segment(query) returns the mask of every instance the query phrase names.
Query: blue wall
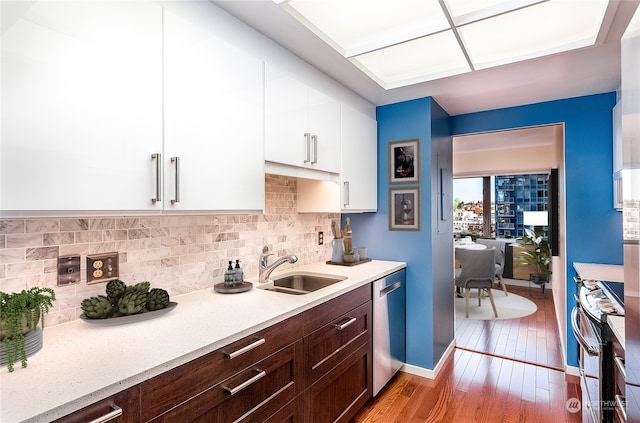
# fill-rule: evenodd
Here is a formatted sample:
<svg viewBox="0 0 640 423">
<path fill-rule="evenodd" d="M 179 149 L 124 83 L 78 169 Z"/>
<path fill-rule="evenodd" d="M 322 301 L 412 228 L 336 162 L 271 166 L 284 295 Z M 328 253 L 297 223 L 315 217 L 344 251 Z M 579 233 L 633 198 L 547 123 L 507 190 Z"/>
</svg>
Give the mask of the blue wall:
<svg viewBox="0 0 640 423">
<path fill-rule="evenodd" d="M 437 159 L 447 158 L 450 165 L 451 149 L 449 117 L 430 97 L 377 108 L 378 138 L 378 212 L 374 214 L 349 214 L 355 245 L 367 245 L 369 256 L 375 259 L 407 261 L 407 346 L 407 363 L 432 370 L 453 338 L 453 304 L 451 270 L 453 265 L 452 252 L 453 248 L 451 230 L 438 236 L 435 222 L 437 205 L 436 178 Z M 389 231 L 389 218 L 388 143 L 392 141 L 405 140 L 419 138 L 419 173 L 421 230 L 413 232 L 403 231 Z M 445 177 L 451 185 L 451 170 L 449 165 Z M 444 257 L 443 261 L 434 266 L 434 256 Z M 451 214 L 452 200 L 447 199 L 447 213 Z M 415 187 L 414 183 L 397 187 Z M 432 135 L 435 131 L 435 142 L 432 143 Z"/>
<path fill-rule="evenodd" d="M 577 366 L 576 342 L 571 331 L 569 314 L 574 304 L 573 295 L 575 291 L 573 262 L 590 262 L 608 264 L 623 264 L 622 214 L 613 209 L 612 165 L 612 123 L 611 112 L 616 100 L 615 93 L 601 94 L 456 116 L 451 118 L 453 135 L 458 135 L 538 125 L 564 123 L 565 129 L 564 152 L 565 160 L 566 214 L 567 318 L 567 364 Z"/>
<path fill-rule="evenodd" d="M 622 217 L 612 207 L 612 126 L 611 111 L 615 103 L 615 93 L 601 94 L 449 117 L 431 98 L 426 98 L 378 107 L 378 213 L 349 214 L 354 235 L 354 245 L 367 245 L 371 258 L 406 261 L 407 266 L 407 363 L 432 370 L 453 337 L 453 299 L 451 294 L 452 238 L 446 231 L 446 223 L 438 222 L 437 191 L 437 162 L 448 154 L 445 147 L 450 134 L 459 135 L 540 125 L 564 123 L 565 129 L 566 250 L 567 310 L 571 310 L 575 291 L 573 262 L 595 262 L 607 264 L 623 264 Z M 397 232 L 388 230 L 388 142 L 414 138 L 421 139 L 420 150 L 421 226 L 421 232 Z M 576 345 L 567 315 L 567 364 L 577 366 Z M 451 191 L 451 186 L 444 186 L 445 190 Z M 450 168 L 444 173 L 450 176 Z"/>
</svg>

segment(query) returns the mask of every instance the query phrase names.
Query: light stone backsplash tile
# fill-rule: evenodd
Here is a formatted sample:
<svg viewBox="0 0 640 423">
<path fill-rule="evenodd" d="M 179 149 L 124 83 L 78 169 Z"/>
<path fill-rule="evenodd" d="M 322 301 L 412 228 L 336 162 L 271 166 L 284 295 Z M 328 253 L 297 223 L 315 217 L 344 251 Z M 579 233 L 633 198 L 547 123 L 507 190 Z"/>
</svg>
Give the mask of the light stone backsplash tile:
<svg viewBox="0 0 640 423">
<path fill-rule="evenodd" d="M 25 233 L 35 233 L 39 234 L 47 232 L 55 232 L 60 231 L 60 220 L 54 219 L 45 219 L 47 220 L 39 219 L 34 219 L 25 221 Z M 61 229 L 64 230 L 69 230 L 67 229 Z"/>
<path fill-rule="evenodd" d="M 88 230 L 89 224 L 89 220 L 85 218 L 81 219 L 60 219 L 60 231 L 68 231 L 72 232 L 77 231 L 84 231 Z"/>
<path fill-rule="evenodd" d="M 24 233 L 25 233 L 25 220 L 15 219 L 5 219 L 0 221 L 0 234 Z"/>
<path fill-rule="evenodd" d="M 13 234 L 3 235 L 6 240 L 6 248 L 32 247 L 36 247 L 43 246 L 43 233 L 27 233 L 25 234 Z"/>
<path fill-rule="evenodd" d="M 258 256 L 266 244 L 274 255 L 297 254 L 299 263 L 283 265 L 283 269 L 330 259 L 330 242 L 317 246 L 317 232 L 324 231 L 326 241 L 331 237 L 331 220 L 339 220 L 340 214 L 296 214 L 297 179 L 269 174 L 265 178 L 265 213 L 246 215 L 194 215 L 94 217 L 51 219 L 0 219 L 0 291 L 15 292 L 35 286 L 48 286 L 55 289 L 57 299 L 46 319 L 47 326 L 78 319 L 81 313 L 80 304 L 84 298 L 104 294 L 105 284 L 86 284 L 86 255 L 117 251 L 119 255 L 120 277 L 127 285 L 149 280 L 151 286 L 166 289 L 172 296 L 213 287 L 223 281 L 223 275 L 229 260 L 240 260 L 246 278 L 256 277 L 258 273 Z M 81 283 L 57 287 L 57 256 L 81 255 Z"/>
</svg>

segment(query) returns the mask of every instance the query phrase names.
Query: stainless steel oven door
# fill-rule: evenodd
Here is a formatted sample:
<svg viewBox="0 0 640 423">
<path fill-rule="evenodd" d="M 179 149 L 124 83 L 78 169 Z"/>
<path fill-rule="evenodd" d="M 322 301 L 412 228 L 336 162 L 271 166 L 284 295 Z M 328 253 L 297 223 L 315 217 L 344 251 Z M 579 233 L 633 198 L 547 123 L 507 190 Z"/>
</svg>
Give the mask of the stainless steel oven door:
<svg viewBox="0 0 640 423">
<path fill-rule="evenodd" d="M 597 423 L 602 421 L 602 413 L 600 407 L 601 355 L 602 351 L 600 338 L 597 329 L 594 328 L 592 323 L 582 310 L 578 307 L 574 307 L 572 311 L 571 318 L 572 329 L 579 345 L 579 357 L 578 355 L 582 394 L 582 406 L 589 414 L 593 422 Z"/>
</svg>

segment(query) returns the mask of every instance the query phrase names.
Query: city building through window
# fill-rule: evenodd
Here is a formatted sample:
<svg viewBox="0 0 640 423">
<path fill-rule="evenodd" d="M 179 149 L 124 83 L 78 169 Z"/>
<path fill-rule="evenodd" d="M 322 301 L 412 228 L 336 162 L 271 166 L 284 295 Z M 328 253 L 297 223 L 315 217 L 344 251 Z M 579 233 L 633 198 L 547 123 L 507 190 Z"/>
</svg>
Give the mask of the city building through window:
<svg viewBox="0 0 640 423">
<path fill-rule="evenodd" d="M 548 230 L 546 217 L 549 206 L 549 174 L 527 174 L 523 175 L 506 175 L 469 178 L 458 178 L 453 181 L 454 214 L 453 219 L 455 236 L 468 236 L 490 238 L 518 238 L 525 235 L 525 228 L 544 231 Z M 491 195 L 487 195 L 488 190 Z"/>
</svg>

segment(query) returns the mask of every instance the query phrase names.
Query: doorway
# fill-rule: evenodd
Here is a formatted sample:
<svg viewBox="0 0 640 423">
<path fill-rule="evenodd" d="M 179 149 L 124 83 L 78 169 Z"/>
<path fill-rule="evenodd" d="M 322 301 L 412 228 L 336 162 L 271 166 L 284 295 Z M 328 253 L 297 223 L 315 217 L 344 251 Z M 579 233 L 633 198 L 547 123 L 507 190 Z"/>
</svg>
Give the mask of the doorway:
<svg viewBox="0 0 640 423">
<path fill-rule="evenodd" d="M 495 177 L 500 175 L 549 174 L 554 167 L 563 175 L 563 155 L 564 125 L 558 124 L 459 136 L 453 137 L 453 180 L 476 181 L 476 186 L 480 186 L 480 181 L 484 181 L 483 187 L 495 187 Z M 564 320 L 555 316 L 566 316 L 565 304 L 566 290 L 563 265 L 564 248 L 562 245 L 552 267 L 554 274 L 552 288 L 546 294 L 551 301 L 537 301 L 538 311 L 531 315 L 534 320 L 530 322 L 524 318 L 509 320 L 478 320 L 472 325 L 468 322 L 456 322 L 455 335 L 457 346 L 486 352 L 492 354 L 552 367 L 562 367 L 564 362 L 564 346 L 566 342 L 566 327 L 562 327 Z M 544 333 L 553 327 L 553 332 L 547 342 L 540 341 L 527 346 L 527 339 L 518 339 L 518 334 L 527 332 L 526 327 L 541 319 L 547 323 L 538 326 L 541 338 L 548 336 Z M 506 281 L 515 295 L 528 296 L 528 283 L 524 281 Z M 495 207 L 489 205 L 491 220 L 496 222 Z M 495 201 L 495 189 L 491 189 L 491 198 L 488 203 Z M 495 227 L 491 227 L 491 238 L 496 237 Z M 562 200 L 558 206 L 561 210 L 560 216 L 564 216 Z M 564 222 L 560 222 L 559 229 L 563 232 Z M 481 226 L 484 233 L 487 227 L 483 222 Z M 558 198 L 565 198 L 561 191 Z M 552 341 L 559 336 L 559 342 Z M 519 345 L 515 350 L 512 345 Z"/>
</svg>

